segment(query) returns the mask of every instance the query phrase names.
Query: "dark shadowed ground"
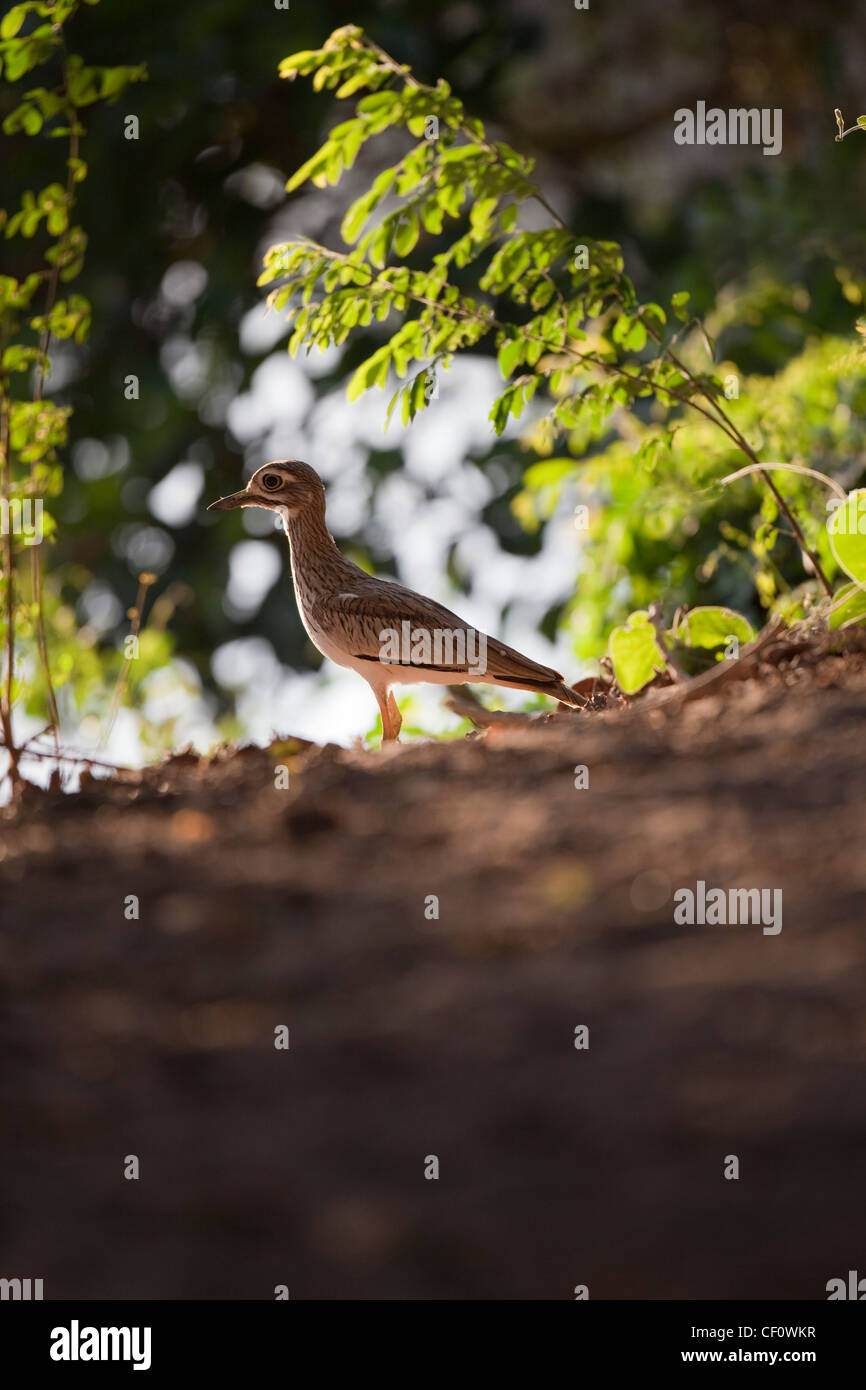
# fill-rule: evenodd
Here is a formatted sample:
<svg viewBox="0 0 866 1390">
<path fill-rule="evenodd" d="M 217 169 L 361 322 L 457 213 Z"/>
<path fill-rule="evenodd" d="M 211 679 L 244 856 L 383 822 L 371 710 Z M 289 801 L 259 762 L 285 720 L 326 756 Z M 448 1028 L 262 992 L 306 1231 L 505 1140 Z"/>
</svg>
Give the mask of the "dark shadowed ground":
<svg viewBox="0 0 866 1390">
<path fill-rule="evenodd" d="M 846 657 L 801 654 L 698 703 L 561 717 L 458 744 L 409 746 L 381 754 L 303 748 L 297 755 L 242 749 L 205 762 L 185 755 L 126 782 L 94 783 L 76 797 L 34 793 L 1 824 L 0 1275 L 44 1277 L 46 1298 L 271 1298 L 280 1283 L 296 1298 L 569 1298 L 584 1283 L 593 1298 L 825 1298 L 826 1280 L 864 1266 L 866 865 L 862 808 L 866 786 L 866 654 L 853 643 Z M 784 929 L 674 925 L 672 893 L 701 879 L 709 886 L 782 888 Z M 274 762 L 290 767 L 289 790 L 274 789 Z M 290 1051 L 274 1050 L 274 1027 L 290 1027 Z M 425 1156 L 439 1156 L 440 1180 L 424 1180 Z M 589 1026 L 590 1050 L 574 1050 L 574 1028 Z M 740 1180 L 724 1180 L 726 1155 L 739 1156 Z M 124 899 L 139 896 L 140 920 L 124 920 Z M 128 1154 L 140 1158 L 140 1180 L 123 1179 Z M 589 767 L 590 789 L 574 789 L 575 765 Z M 428 894 L 439 897 L 439 920 L 424 917 Z"/>
</svg>

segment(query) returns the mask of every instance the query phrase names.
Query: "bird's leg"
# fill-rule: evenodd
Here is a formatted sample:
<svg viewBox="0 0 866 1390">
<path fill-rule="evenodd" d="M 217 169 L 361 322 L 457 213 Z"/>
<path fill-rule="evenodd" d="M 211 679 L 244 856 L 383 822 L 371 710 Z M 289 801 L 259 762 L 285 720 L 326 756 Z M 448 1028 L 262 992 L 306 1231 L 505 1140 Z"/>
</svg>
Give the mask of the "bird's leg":
<svg viewBox="0 0 866 1390">
<path fill-rule="evenodd" d="M 401 724 L 401 717 L 390 691 L 374 690 L 381 714 L 383 731 L 382 742 L 396 741 Z"/>
<path fill-rule="evenodd" d="M 402 724 L 402 718 L 394 696 L 393 691 L 388 691 L 388 705 L 391 717 L 391 725 L 393 732 L 393 738 L 397 741 Z"/>
</svg>

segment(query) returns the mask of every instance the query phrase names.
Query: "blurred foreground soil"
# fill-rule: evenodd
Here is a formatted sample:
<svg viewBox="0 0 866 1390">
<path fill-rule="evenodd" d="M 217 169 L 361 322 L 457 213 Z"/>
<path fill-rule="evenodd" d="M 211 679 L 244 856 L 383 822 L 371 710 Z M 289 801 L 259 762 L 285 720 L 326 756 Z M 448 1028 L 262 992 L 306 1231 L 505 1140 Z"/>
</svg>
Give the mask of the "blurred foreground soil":
<svg viewBox="0 0 866 1390">
<path fill-rule="evenodd" d="M 843 655 L 804 651 L 705 699 L 504 726 L 462 743 L 409 745 L 374 753 L 288 743 L 281 751 L 227 750 L 209 761 L 186 755 L 71 796 L 31 791 L 0 823 L 0 1276 L 43 1277 L 46 1298 L 272 1298 L 279 1283 L 296 1299 L 569 1299 L 585 1283 L 592 1298 L 826 1298 L 826 1280 L 864 1267 L 866 883 L 866 650 L 854 638 Z M 701 880 L 709 887 L 782 888 L 784 927 L 675 925 L 673 891 Z M 139 1157 L 140 1180 L 123 1179 L 124 1157 Z M 740 1180 L 724 1180 L 726 1155 L 739 1157 Z M 290 1050 L 274 1049 L 277 1026 L 290 1028 Z M 589 1026 L 589 1050 L 574 1049 L 577 1025 Z M 275 763 L 289 768 L 289 789 L 275 788 Z M 440 1159 L 438 1182 L 423 1176 L 429 1155 Z M 141 902 L 138 921 L 123 915 L 130 894 Z M 589 769 L 589 789 L 574 788 L 577 765 Z"/>
</svg>

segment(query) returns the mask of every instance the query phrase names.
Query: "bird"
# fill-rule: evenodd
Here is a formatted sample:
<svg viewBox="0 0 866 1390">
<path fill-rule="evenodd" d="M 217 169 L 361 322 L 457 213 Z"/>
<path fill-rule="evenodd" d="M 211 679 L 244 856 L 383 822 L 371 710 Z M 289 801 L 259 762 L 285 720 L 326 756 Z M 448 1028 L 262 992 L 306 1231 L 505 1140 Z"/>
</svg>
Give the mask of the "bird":
<svg viewBox="0 0 866 1390">
<path fill-rule="evenodd" d="M 326 526 L 325 486 L 312 466 L 297 460 L 281 460 L 258 467 L 244 489 L 211 502 L 208 511 L 225 511 L 247 507 L 266 508 L 278 514 L 289 542 L 292 578 L 301 621 L 315 648 L 338 665 L 356 670 L 370 685 L 382 716 L 382 743 L 397 741 L 402 721 L 393 692 L 394 685 L 418 683 L 459 684 L 477 682 L 542 693 L 570 707 L 581 708 L 587 700 L 566 685 L 560 673 L 534 661 L 498 640 L 479 632 L 441 604 L 390 580 L 373 577 L 342 555 Z"/>
</svg>

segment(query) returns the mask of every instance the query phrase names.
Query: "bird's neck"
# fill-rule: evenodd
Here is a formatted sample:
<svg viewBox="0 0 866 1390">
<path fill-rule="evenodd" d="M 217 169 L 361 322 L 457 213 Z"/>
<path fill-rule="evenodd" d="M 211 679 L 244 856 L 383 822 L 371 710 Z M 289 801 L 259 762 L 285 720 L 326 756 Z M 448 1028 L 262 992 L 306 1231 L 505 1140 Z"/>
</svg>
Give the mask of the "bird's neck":
<svg viewBox="0 0 866 1390">
<path fill-rule="evenodd" d="M 326 525 L 324 502 L 318 505 L 309 505 L 304 510 L 284 518 L 284 527 L 290 546 L 292 575 L 298 597 L 303 598 L 309 590 L 321 592 L 325 575 L 339 575 L 344 568 L 349 569 L 349 562 L 344 559 Z"/>
</svg>

